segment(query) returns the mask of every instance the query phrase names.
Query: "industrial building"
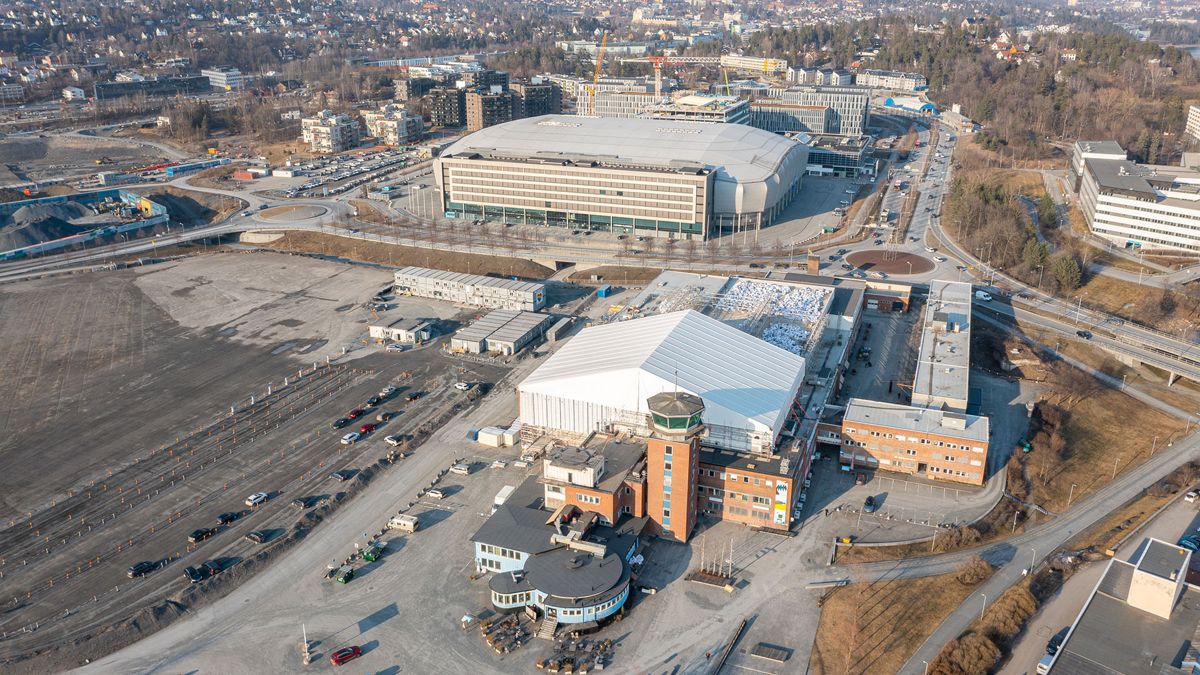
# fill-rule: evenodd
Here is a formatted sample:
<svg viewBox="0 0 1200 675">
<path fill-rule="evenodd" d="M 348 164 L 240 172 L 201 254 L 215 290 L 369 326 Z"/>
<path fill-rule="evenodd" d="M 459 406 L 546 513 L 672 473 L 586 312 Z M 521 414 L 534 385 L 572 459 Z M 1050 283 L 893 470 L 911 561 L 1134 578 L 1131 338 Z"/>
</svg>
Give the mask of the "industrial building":
<svg viewBox="0 0 1200 675">
<path fill-rule="evenodd" d="M 436 299 L 459 304 L 490 308 L 534 312 L 539 311 L 545 307 L 545 287 L 543 283 L 452 272 L 408 266 L 394 272 L 396 294 Z"/>
<path fill-rule="evenodd" d="M 309 145 L 313 153 L 338 153 L 357 147 L 361 140 L 361 127 L 358 119 L 347 114 L 337 113 L 327 109 L 319 112 L 316 116 L 301 119 L 302 140 Z"/>
<path fill-rule="evenodd" d="M 411 318 L 398 318 L 386 324 L 373 324 L 368 327 L 369 336 L 374 339 L 411 344 L 418 344 L 429 341 L 432 336 L 432 328 L 430 322 L 421 319 Z"/>
<path fill-rule="evenodd" d="M 594 432 L 625 428 L 646 434 L 647 399 L 658 393 L 676 391 L 695 395 L 705 400 L 706 443 L 714 447 L 771 455 L 793 412 L 794 401 L 805 376 L 804 358 L 692 309 L 585 328 L 543 363 L 518 386 L 522 435 L 534 437 L 540 434 L 564 438 L 583 438 Z"/>
<path fill-rule="evenodd" d="M 1194 254 L 1200 252 L 1200 169 L 1155 165 L 1140 165 L 1124 158 L 1124 152 L 1116 143 L 1109 141 L 1102 144 L 1105 151 L 1102 158 L 1094 145 L 1076 143 L 1072 159 L 1072 172 L 1082 166 L 1078 184 L 1079 205 L 1091 232 L 1121 247 L 1145 250 L 1173 251 Z"/>
<path fill-rule="evenodd" d="M 509 310 L 495 310 L 455 333 L 450 342 L 450 351 L 476 354 L 493 353 L 507 356 L 515 354 L 543 335 L 553 320 L 551 315 L 533 312 Z"/>
<path fill-rule="evenodd" d="M 362 113 L 368 135 L 376 138 L 385 145 L 396 146 L 411 144 L 420 139 L 424 132 L 424 120 L 422 116 L 410 112 L 403 106 L 395 104 L 385 104 L 376 111 L 369 111 Z"/>
<path fill-rule="evenodd" d="M 904 91 L 919 91 L 927 88 L 927 81 L 925 76 L 918 73 L 912 73 L 895 71 L 868 69 L 856 71 L 855 78 L 855 84 L 861 86 Z"/>
<path fill-rule="evenodd" d="M 1200 666 L 1200 589 L 1196 587 L 1197 575 L 1193 568 L 1194 552 L 1150 537 L 1140 545 L 1133 561 L 1110 558 L 1107 568 L 1068 630 L 1062 643 L 1053 655 L 1047 657 L 1049 675 L 1090 675 L 1094 674 L 1147 675 L 1194 673 Z"/>
<path fill-rule="evenodd" d="M 613 119 L 570 116 L 545 116 L 509 122 L 470 135 L 453 144 L 436 160 L 434 171 L 446 216 L 634 234 L 702 239 L 717 231 L 741 231 L 758 229 L 776 220 L 798 192 L 807 164 L 807 146 L 742 124 L 699 124 L 643 119 Z"/>
</svg>

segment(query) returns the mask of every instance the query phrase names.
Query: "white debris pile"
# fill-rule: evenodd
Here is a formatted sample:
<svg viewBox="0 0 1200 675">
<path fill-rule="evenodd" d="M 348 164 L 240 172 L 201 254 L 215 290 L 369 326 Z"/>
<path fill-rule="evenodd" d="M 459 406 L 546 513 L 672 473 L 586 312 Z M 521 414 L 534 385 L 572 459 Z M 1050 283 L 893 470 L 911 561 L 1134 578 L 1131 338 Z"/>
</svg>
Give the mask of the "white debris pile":
<svg viewBox="0 0 1200 675">
<path fill-rule="evenodd" d="M 776 322 L 767 327 L 760 337 L 767 342 L 798 355 L 805 355 L 805 346 L 811 334 L 807 329 L 800 325 L 782 322 Z"/>
<path fill-rule="evenodd" d="M 767 314 L 800 321 L 809 325 L 814 324 L 825 310 L 831 289 L 807 286 L 759 282 L 747 279 L 738 279 L 715 304 L 715 309 L 722 311 L 731 311 L 754 312 L 765 305 Z"/>
</svg>

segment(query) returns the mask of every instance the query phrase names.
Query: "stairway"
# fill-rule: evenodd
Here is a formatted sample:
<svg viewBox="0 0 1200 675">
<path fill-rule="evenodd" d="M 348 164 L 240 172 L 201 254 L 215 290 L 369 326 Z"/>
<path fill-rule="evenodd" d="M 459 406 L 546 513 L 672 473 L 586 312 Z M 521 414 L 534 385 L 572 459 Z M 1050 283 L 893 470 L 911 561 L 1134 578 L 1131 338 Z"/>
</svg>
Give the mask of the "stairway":
<svg viewBox="0 0 1200 675">
<path fill-rule="evenodd" d="M 558 623 L 557 616 L 548 616 L 543 619 L 536 634 L 537 638 L 553 641 Z"/>
</svg>

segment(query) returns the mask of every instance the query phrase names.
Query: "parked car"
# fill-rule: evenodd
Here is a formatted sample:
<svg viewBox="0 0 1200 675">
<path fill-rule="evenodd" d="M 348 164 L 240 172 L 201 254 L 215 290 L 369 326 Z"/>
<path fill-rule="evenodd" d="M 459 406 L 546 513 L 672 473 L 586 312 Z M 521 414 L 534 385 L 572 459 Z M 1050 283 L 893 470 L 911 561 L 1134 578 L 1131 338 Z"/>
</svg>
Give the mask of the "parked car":
<svg viewBox="0 0 1200 675">
<path fill-rule="evenodd" d="M 129 568 L 127 574 L 129 578 L 136 578 L 144 576 L 158 568 L 158 564 L 150 561 L 142 561 L 135 564 Z"/>
<path fill-rule="evenodd" d="M 359 429 L 359 434 L 367 434 L 373 432 L 377 427 L 377 425 L 373 423 L 367 423 L 362 425 Z"/>
<path fill-rule="evenodd" d="M 466 463 L 456 463 L 450 467 L 449 472 L 458 475 L 469 475 L 471 472 L 471 465 Z"/>
<path fill-rule="evenodd" d="M 341 439 L 341 444 L 346 445 L 350 445 L 358 441 L 361 436 L 361 434 L 357 432 L 351 432 L 344 435 Z"/>
<path fill-rule="evenodd" d="M 388 411 L 384 411 L 376 415 L 376 421 L 381 423 L 386 422 L 393 418 L 396 413 Z"/>
<path fill-rule="evenodd" d="M 406 346 L 401 344 L 392 343 L 385 346 L 385 351 L 392 352 L 401 352 L 406 350 Z"/>
<path fill-rule="evenodd" d="M 223 566 L 217 560 L 206 560 L 200 567 L 201 571 L 209 576 L 213 576 L 224 570 Z"/>
<path fill-rule="evenodd" d="M 1064 640 L 1064 634 L 1060 632 L 1051 637 L 1047 644 L 1046 650 L 1047 654 L 1053 656 L 1058 652 Z"/>
<path fill-rule="evenodd" d="M 1089 340 L 1094 336 L 1090 331 L 1086 330 L 1077 330 L 1076 335 L 1084 339 Z"/>
<path fill-rule="evenodd" d="M 250 495 L 245 501 L 245 505 L 249 507 L 254 507 L 267 501 L 269 497 L 268 493 L 261 492 Z"/>
<path fill-rule="evenodd" d="M 472 385 L 470 383 L 462 382 L 457 382 L 454 386 L 455 389 L 461 391 L 466 391 L 470 389 Z"/>
<path fill-rule="evenodd" d="M 334 429 L 340 429 L 345 427 L 351 423 L 351 420 L 343 417 L 338 419 L 332 423 L 331 427 Z"/>
<path fill-rule="evenodd" d="M 1198 496 L 1200 496 L 1200 492 L 1193 490 L 1186 493 L 1184 500 L 1188 503 L 1192 503 L 1196 502 Z"/>
<path fill-rule="evenodd" d="M 361 409 L 355 409 L 348 412 L 346 416 L 349 420 L 353 420 L 357 419 L 365 414 L 365 411 Z"/>
<path fill-rule="evenodd" d="M 200 528 L 193 531 L 188 537 L 188 543 L 197 543 L 211 537 L 215 532 L 215 530 L 208 528 Z"/>
<path fill-rule="evenodd" d="M 196 583 L 204 580 L 208 575 L 195 567 L 187 566 L 183 572 L 185 577 L 188 578 L 191 583 Z"/>
<path fill-rule="evenodd" d="M 426 491 L 426 495 L 432 498 L 438 499 L 442 499 L 445 497 L 445 493 L 440 489 L 436 488 L 432 488 Z"/>
<path fill-rule="evenodd" d="M 395 394 L 397 390 L 395 386 L 388 385 L 379 392 L 379 396 L 385 399 Z"/>
<path fill-rule="evenodd" d="M 294 499 L 290 502 L 290 506 L 302 510 L 308 508 L 309 499 L 302 497 L 299 498 Z"/>
<path fill-rule="evenodd" d="M 362 655 L 361 647 L 357 646 L 350 646 L 333 652 L 330 657 L 331 664 L 335 666 L 340 666 Z"/>
<path fill-rule="evenodd" d="M 217 518 L 219 525 L 227 525 L 237 520 L 241 514 L 240 512 L 226 512 L 220 514 Z"/>
<path fill-rule="evenodd" d="M 396 447 L 400 446 L 403 442 L 403 439 L 401 435 L 392 435 L 385 437 L 385 441 L 389 446 Z"/>
<path fill-rule="evenodd" d="M 1193 535 L 1189 535 L 1181 538 L 1177 543 L 1178 546 L 1193 551 L 1200 549 L 1200 537 Z"/>
<path fill-rule="evenodd" d="M 382 398 L 376 395 L 371 397 L 367 401 L 367 405 L 373 407 L 378 405 L 382 402 Z"/>
<path fill-rule="evenodd" d="M 423 392 L 416 391 L 412 392 L 406 393 L 405 400 L 411 402 L 416 400 L 420 398 L 423 394 Z"/>
<path fill-rule="evenodd" d="M 261 544 L 268 540 L 268 536 L 263 531 L 252 531 L 244 536 L 243 538 L 255 544 Z"/>
<path fill-rule="evenodd" d="M 342 469 L 334 472 L 330 474 L 330 477 L 343 482 L 348 480 L 353 477 L 354 473 L 352 470 L 346 469 Z"/>
<path fill-rule="evenodd" d="M 873 496 L 867 496 L 864 502 L 863 509 L 864 513 L 874 513 L 877 509 L 877 502 Z"/>
</svg>

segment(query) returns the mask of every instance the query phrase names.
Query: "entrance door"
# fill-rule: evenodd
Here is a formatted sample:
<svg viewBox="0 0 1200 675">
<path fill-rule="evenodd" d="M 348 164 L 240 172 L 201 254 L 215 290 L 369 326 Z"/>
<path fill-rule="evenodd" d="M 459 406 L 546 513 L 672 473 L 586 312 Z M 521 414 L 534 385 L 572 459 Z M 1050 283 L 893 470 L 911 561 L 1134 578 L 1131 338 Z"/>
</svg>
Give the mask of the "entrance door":
<svg viewBox="0 0 1200 675">
<path fill-rule="evenodd" d="M 918 463 L 917 473 L 921 474 L 925 474 L 927 471 L 927 464 L 922 462 L 923 463 Z"/>
</svg>

